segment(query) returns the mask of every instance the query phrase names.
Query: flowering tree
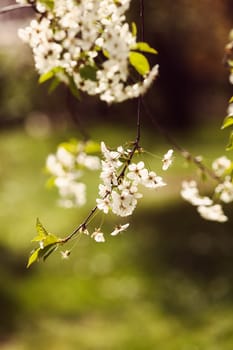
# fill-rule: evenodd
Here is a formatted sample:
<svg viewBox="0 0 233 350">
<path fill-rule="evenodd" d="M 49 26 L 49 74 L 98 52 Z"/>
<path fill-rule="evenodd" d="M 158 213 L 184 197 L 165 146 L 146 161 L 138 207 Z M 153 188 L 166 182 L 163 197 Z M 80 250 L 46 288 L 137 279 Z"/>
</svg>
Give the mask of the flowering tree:
<svg viewBox="0 0 233 350">
<path fill-rule="evenodd" d="M 55 154 L 48 155 L 46 165 L 50 177 L 50 183 L 58 189 L 60 205 L 66 207 L 79 207 L 86 203 L 86 184 L 82 181 L 85 170 L 100 171 L 99 195 L 93 208 L 82 222 L 69 234 L 62 239 L 48 232 L 37 219 L 37 234 L 33 241 L 39 244 L 29 257 L 28 266 L 41 258 L 45 260 L 51 253 L 60 250 L 62 257 L 67 258 L 71 251 L 65 248 L 66 243 L 84 234 L 89 235 L 97 242 L 104 242 L 106 238 L 103 225 L 91 231 L 90 224 L 98 210 L 106 215 L 111 212 L 122 220 L 133 215 L 138 202 L 142 197 L 141 188 L 156 189 L 166 186 L 164 179 L 154 171 L 147 169 L 143 160 L 144 149 L 141 143 L 141 117 L 142 109 L 149 116 L 153 114 L 144 101 L 143 97 L 158 75 L 158 64 L 151 67 L 149 56 L 158 54 L 144 39 L 144 1 L 140 0 L 140 25 L 138 29 L 135 23 L 129 24 L 126 19 L 126 12 L 130 5 L 131 0 L 15 0 L 18 4 L 1 10 L 2 13 L 20 7 L 31 7 L 35 13 L 35 17 L 27 28 L 19 29 L 19 37 L 31 47 L 40 84 L 50 80 L 50 91 L 54 91 L 61 82 L 67 85 L 76 98 L 81 100 L 85 94 L 97 96 L 109 105 L 136 98 L 137 108 L 135 141 L 113 149 L 103 141 L 99 144 L 91 140 L 74 140 L 60 144 Z M 176 143 L 173 138 L 154 121 L 155 125 L 172 146 L 161 159 L 161 168 L 158 172 L 167 170 L 172 163 L 174 150 L 179 153 L 188 161 L 195 164 L 202 174 L 213 179 L 217 183 L 210 198 L 200 194 L 196 180 L 184 181 L 181 186 L 181 196 L 193 205 L 204 219 L 221 222 L 228 221 L 221 204 L 233 202 L 232 161 L 225 156 L 221 156 L 213 161 L 211 170 L 204 164 L 201 157 L 196 157 Z M 231 56 L 233 48 L 233 41 L 226 46 L 225 60 L 231 71 L 230 79 L 232 83 L 233 67 Z M 222 129 L 233 125 L 233 97 L 229 105 L 228 114 L 223 123 Z M 121 220 L 109 235 L 114 236 L 128 228 L 129 223 Z M 231 133 L 227 150 L 233 149 L 233 133 Z M 141 158 L 135 162 L 136 156 Z"/>
</svg>

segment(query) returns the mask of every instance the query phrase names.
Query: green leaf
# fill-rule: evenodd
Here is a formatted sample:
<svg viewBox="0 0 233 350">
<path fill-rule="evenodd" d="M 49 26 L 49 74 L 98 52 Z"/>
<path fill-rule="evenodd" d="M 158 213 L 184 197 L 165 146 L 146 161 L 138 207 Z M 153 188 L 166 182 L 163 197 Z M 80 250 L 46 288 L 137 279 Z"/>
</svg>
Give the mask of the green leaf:
<svg viewBox="0 0 233 350">
<path fill-rule="evenodd" d="M 38 242 L 44 240 L 48 235 L 48 233 L 41 223 L 39 219 L 37 217 L 36 228 L 37 232 L 37 236 L 31 240 L 33 241 L 31 242 Z"/>
<path fill-rule="evenodd" d="M 45 261 L 57 248 L 57 244 L 56 244 L 54 245 L 53 245 L 46 247 L 46 251 L 43 256 L 43 261 Z"/>
<path fill-rule="evenodd" d="M 229 103 L 232 103 L 233 101 L 233 96 L 232 96 L 229 101 Z"/>
<path fill-rule="evenodd" d="M 51 10 L 53 10 L 54 6 L 54 0 L 40 0 L 40 4 L 41 3 L 46 6 Z"/>
<path fill-rule="evenodd" d="M 46 238 L 43 239 L 43 244 L 45 249 L 46 247 L 51 245 L 52 244 L 59 243 L 60 241 L 60 239 L 56 236 L 52 234 L 49 233 L 46 237 Z"/>
<path fill-rule="evenodd" d="M 146 57 L 143 54 L 135 52 L 130 52 L 129 59 L 129 60 L 131 64 L 136 70 L 139 74 L 143 76 L 147 74 L 150 70 L 150 66 L 148 61 Z"/>
<path fill-rule="evenodd" d="M 40 248 L 37 248 L 30 256 L 28 260 L 27 267 L 28 268 L 35 262 L 39 259 L 39 256 Z"/>
<path fill-rule="evenodd" d="M 132 22 L 131 27 L 132 25 L 132 34 L 135 38 L 137 35 L 137 27 L 135 22 Z"/>
<path fill-rule="evenodd" d="M 63 68 L 58 66 L 59 67 L 56 67 L 45 73 L 41 75 L 39 79 L 39 83 L 41 84 L 49 80 L 55 76 L 57 72 L 58 73 L 64 73 L 64 69 Z"/>
<path fill-rule="evenodd" d="M 100 146 L 100 144 L 96 142 L 90 140 L 90 141 L 87 142 L 84 149 L 87 154 L 90 154 L 99 153 L 101 149 Z"/>
<path fill-rule="evenodd" d="M 59 147 L 62 147 L 67 151 L 73 154 L 76 154 L 79 142 L 74 138 L 72 139 L 67 142 L 61 142 L 63 143 L 59 144 Z"/>
<path fill-rule="evenodd" d="M 106 50 L 101 51 L 103 52 L 103 54 L 106 58 L 110 58 L 109 52 Z"/>
<path fill-rule="evenodd" d="M 221 127 L 221 129 L 224 129 L 232 125 L 233 125 L 233 116 L 231 115 L 229 116 L 228 116 L 225 118 Z"/>
<path fill-rule="evenodd" d="M 46 188 L 50 189 L 54 187 L 55 186 L 55 182 L 56 178 L 57 177 L 53 176 L 49 178 L 46 183 Z"/>
<path fill-rule="evenodd" d="M 227 152 L 228 151 L 233 149 L 233 132 L 231 132 L 229 139 L 228 145 L 226 147 Z"/>
<path fill-rule="evenodd" d="M 144 52 L 146 52 L 154 54 L 158 54 L 158 53 L 155 49 L 151 47 L 145 42 L 137 42 L 136 45 L 135 45 L 130 49 L 134 50 L 138 50 Z"/>
<path fill-rule="evenodd" d="M 97 71 L 97 68 L 93 66 L 89 65 L 87 65 L 79 69 L 80 76 L 85 80 L 87 80 L 96 81 L 97 79 L 96 75 Z"/>
<path fill-rule="evenodd" d="M 51 83 L 49 87 L 48 92 L 50 94 L 54 91 L 55 91 L 57 87 L 61 84 L 61 80 L 60 82 L 59 78 L 55 77 L 54 78 Z"/>
<path fill-rule="evenodd" d="M 81 100 L 81 98 L 79 90 L 78 90 L 76 85 L 72 77 L 69 77 L 69 88 L 73 96 L 79 100 Z"/>
<path fill-rule="evenodd" d="M 45 82 L 54 77 L 54 71 L 52 70 L 49 71 L 41 75 L 39 79 L 39 83 L 41 84 Z"/>
</svg>

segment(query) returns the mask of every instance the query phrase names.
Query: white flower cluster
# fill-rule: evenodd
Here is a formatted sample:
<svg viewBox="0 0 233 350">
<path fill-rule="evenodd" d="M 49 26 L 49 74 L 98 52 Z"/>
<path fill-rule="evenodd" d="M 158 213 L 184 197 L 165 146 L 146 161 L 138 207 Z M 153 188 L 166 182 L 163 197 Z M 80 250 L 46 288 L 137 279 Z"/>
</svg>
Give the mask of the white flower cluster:
<svg viewBox="0 0 233 350">
<path fill-rule="evenodd" d="M 52 177 L 53 183 L 58 189 L 60 198 L 59 203 L 62 206 L 67 208 L 74 207 L 83 206 L 86 202 L 86 185 L 78 180 L 83 176 L 83 169 L 98 170 L 100 167 L 100 161 L 99 157 L 91 155 L 86 154 L 85 149 L 87 144 L 80 142 L 79 143 L 70 145 L 70 143 L 68 148 L 64 145 L 60 145 L 57 150 L 56 154 L 52 154 L 48 155 L 46 163 L 46 167 L 48 171 Z"/>
<path fill-rule="evenodd" d="M 158 188 L 166 185 L 162 178 L 152 171 L 146 170 L 143 160 L 137 163 L 133 163 L 129 161 L 132 150 L 125 150 L 122 146 L 118 147 L 116 151 L 110 151 L 102 141 L 101 145 L 101 149 L 104 159 L 102 162 L 102 170 L 100 176 L 103 182 L 103 183 L 99 185 L 99 196 L 101 197 L 96 200 L 98 209 L 102 210 L 106 214 L 110 211 L 119 216 L 124 217 L 131 215 L 136 207 L 138 200 L 143 196 L 139 191 L 139 184 L 148 188 Z"/>
<path fill-rule="evenodd" d="M 19 30 L 19 37 L 31 46 L 34 56 L 36 69 L 42 76 L 49 73 L 67 84 L 72 80 L 78 89 L 91 95 L 99 95 L 100 99 L 109 103 L 118 102 L 137 97 L 146 92 L 158 73 L 158 66 L 148 67 L 142 79 L 129 85 L 130 75 L 129 69 L 130 63 L 130 51 L 136 47 L 136 35 L 132 33 L 126 20 L 125 13 L 130 4 L 129 0 L 55 0 L 46 6 L 46 1 L 26 0 L 16 0 L 20 4 L 31 3 L 37 8 L 38 18 L 32 20 L 30 26 Z"/>
<path fill-rule="evenodd" d="M 223 156 L 216 159 L 212 164 L 212 168 L 216 176 L 221 180 L 214 190 L 213 199 L 206 196 L 200 196 L 196 181 L 185 181 L 182 183 L 181 196 L 193 205 L 196 206 L 199 213 L 204 219 L 212 221 L 224 222 L 228 220 L 227 216 L 224 213 L 222 207 L 221 202 L 225 203 L 229 203 L 233 201 L 233 185 L 231 177 L 227 174 L 231 171 L 231 166 L 232 162 L 227 157 Z"/>
</svg>

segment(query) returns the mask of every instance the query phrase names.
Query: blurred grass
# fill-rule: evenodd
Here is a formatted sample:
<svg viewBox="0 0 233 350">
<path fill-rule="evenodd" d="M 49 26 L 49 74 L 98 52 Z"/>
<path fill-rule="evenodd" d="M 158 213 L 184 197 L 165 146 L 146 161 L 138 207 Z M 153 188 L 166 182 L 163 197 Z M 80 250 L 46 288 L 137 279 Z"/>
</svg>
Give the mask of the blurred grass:
<svg viewBox="0 0 233 350">
<path fill-rule="evenodd" d="M 147 192 L 134 215 L 129 231 L 117 237 L 109 237 L 105 244 L 97 244 L 86 236 L 77 244 L 68 261 L 62 261 L 58 255 L 54 255 L 45 263 L 36 264 L 30 270 L 25 269 L 28 253 L 31 249 L 30 240 L 35 234 L 35 221 L 38 216 L 49 230 L 61 236 L 73 230 L 93 205 L 97 190 L 98 176 L 88 175 L 86 181 L 90 180 L 89 201 L 85 209 L 67 210 L 56 207 L 56 193 L 45 189 L 44 161 L 48 153 L 54 151 L 57 143 L 75 135 L 70 131 L 57 133 L 43 140 L 31 137 L 23 130 L 1 132 L 0 145 L 1 168 L 0 175 L 1 200 L 0 205 L 1 232 L 0 237 L 0 340 L 0 347 L 4 350 L 28 350 L 32 349 L 71 350 L 79 348 L 83 350 L 153 349 L 176 350 L 233 350 L 233 311 L 232 306 L 233 296 L 232 255 L 233 241 L 231 221 L 223 225 L 202 221 L 193 208 L 179 199 L 180 180 L 192 171 L 176 153 L 173 168 L 163 176 L 170 186 L 152 194 Z M 216 126 L 209 126 L 185 135 L 176 135 L 184 146 L 206 156 L 207 163 L 214 157 L 221 155 L 227 138 L 223 132 L 218 131 Z M 156 156 L 147 155 L 146 162 L 160 174 L 161 158 L 168 148 L 158 137 L 148 131 L 142 135 L 142 145 Z M 123 130 L 115 127 L 106 126 L 93 129 L 92 136 L 97 140 L 104 139 L 109 146 L 115 146 L 135 137 L 133 131 L 127 127 Z M 110 220 L 106 222 L 109 233 L 113 225 Z"/>
</svg>

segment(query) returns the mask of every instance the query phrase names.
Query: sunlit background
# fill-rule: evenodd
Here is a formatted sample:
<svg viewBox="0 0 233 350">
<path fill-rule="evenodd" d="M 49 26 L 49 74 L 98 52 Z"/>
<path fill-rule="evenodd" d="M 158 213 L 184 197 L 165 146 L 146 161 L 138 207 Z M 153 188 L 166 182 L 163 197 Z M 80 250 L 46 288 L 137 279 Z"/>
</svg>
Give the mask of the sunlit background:
<svg viewBox="0 0 233 350">
<path fill-rule="evenodd" d="M 28 23 L 32 14 L 30 10 L 20 10 L 0 17 L 0 255 L 0 348 L 4 350 L 121 350 L 233 350 L 233 253 L 232 206 L 225 209 L 231 220 L 223 225 L 202 220 L 191 206 L 180 199 L 179 192 L 182 179 L 190 178 L 196 170 L 194 166 L 189 167 L 177 152 L 173 167 L 163 176 L 169 186 L 157 192 L 146 192 L 130 223 L 130 230 L 116 237 L 108 237 L 106 244 L 98 244 L 86 236 L 75 245 L 69 260 L 63 261 L 58 253 L 46 261 L 26 269 L 28 255 L 33 246 L 30 241 L 34 237 L 36 217 L 40 218 L 50 231 L 64 237 L 82 221 L 94 204 L 98 188 L 98 175 L 87 174 L 88 204 L 82 209 L 63 209 L 58 206 L 56 191 L 46 189 L 45 159 L 49 152 L 54 152 L 58 143 L 73 137 L 81 138 L 83 128 L 96 141 L 105 140 L 108 145 L 113 147 L 135 138 L 136 109 L 135 101 L 109 107 L 93 98 L 84 96 L 83 102 L 75 101 L 64 86 L 49 96 L 46 85 L 39 85 L 30 50 L 17 38 L 17 29 Z M 228 72 L 222 61 L 229 32 L 233 24 L 231 0 L 204 0 L 150 1 L 145 2 L 145 35 L 148 42 L 160 52 L 153 60 L 160 63 L 160 76 L 146 98 L 155 118 L 185 147 L 197 155 L 202 154 L 208 166 L 214 158 L 223 155 L 229 132 L 219 131 L 233 89 L 228 82 Z M 150 119 L 144 114 L 142 125 L 142 146 L 152 154 L 146 156 L 147 164 L 161 174 L 161 156 L 171 147 L 161 136 Z M 138 22 L 139 1 L 133 1 L 128 20 Z M 105 222 L 110 231 L 116 219 L 111 217 Z M 1 7 L 15 2 L 1 0 Z M 211 191 L 211 182 L 206 185 Z M 102 221 L 101 214 L 96 220 Z"/>
</svg>

